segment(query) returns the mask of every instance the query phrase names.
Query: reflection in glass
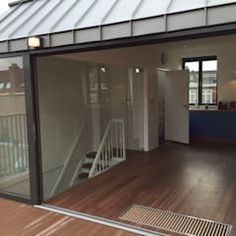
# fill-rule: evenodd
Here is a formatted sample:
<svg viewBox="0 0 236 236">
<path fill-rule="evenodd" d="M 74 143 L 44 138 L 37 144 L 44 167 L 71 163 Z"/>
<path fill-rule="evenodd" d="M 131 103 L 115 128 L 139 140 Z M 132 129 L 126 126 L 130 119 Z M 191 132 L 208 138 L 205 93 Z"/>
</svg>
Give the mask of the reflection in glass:
<svg viewBox="0 0 236 236">
<path fill-rule="evenodd" d="M 26 118 L 24 80 L 24 76 L 22 58 L 20 57 L 0 59 L 0 191 L 24 195 L 29 197 L 29 167 L 28 144 Z"/>
<path fill-rule="evenodd" d="M 44 202 L 75 186 L 79 185 L 88 180 L 97 153 L 107 130 L 110 130 L 110 125 L 115 119 L 125 121 L 126 101 L 126 68 L 124 67 L 100 64 L 93 62 L 80 61 L 78 60 L 74 61 L 62 58 L 50 57 L 42 57 L 37 60 L 38 76 L 39 100 L 41 139 L 42 169 Z"/>
<path fill-rule="evenodd" d="M 106 68 L 102 66 L 100 67 L 91 68 L 89 72 L 89 87 L 88 100 L 90 104 L 108 104 L 110 101 L 109 81 L 108 76 L 108 72 Z"/>
</svg>

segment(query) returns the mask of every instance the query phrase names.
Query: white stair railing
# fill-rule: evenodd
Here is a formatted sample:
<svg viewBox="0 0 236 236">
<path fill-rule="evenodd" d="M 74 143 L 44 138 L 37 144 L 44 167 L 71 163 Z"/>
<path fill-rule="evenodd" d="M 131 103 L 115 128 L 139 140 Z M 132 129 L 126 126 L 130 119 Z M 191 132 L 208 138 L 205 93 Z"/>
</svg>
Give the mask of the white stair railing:
<svg viewBox="0 0 236 236">
<path fill-rule="evenodd" d="M 108 170 L 109 169 L 113 166 L 121 162 L 126 160 L 125 139 L 125 133 L 124 120 L 122 119 L 113 119 L 109 121 L 109 122 L 103 137 L 100 145 L 96 154 L 89 176 L 89 178 L 97 175 Z"/>
</svg>

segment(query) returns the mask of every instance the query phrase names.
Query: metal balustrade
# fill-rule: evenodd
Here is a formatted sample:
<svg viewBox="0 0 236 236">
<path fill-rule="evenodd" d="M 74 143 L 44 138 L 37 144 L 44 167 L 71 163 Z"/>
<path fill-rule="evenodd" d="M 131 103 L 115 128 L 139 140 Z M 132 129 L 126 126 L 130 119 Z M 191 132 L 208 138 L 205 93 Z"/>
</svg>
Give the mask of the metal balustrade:
<svg viewBox="0 0 236 236">
<path fill-rule="evenodd" d="M 19 173 L 23 172 L 27 170 L 29 165 L 28 160 L 28 146 L 27 131 L 26 114 L 14 114 L 12 115 L 0 116 L 0 177 L 7 176 L 15 175 Z"/>
</svg>

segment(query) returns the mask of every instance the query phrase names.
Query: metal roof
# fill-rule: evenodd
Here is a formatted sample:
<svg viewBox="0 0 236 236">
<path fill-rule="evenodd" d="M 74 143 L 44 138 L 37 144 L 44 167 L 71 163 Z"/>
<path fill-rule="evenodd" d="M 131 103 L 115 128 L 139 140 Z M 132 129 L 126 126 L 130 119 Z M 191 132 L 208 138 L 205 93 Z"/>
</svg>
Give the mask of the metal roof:
<svg viewBox="0 0 236 236">
<path fill-rule="evenodd" d="M 236 22 L 236 0 L 21 0 L 12 4 L 9 11 L 0 16 L 0 52 L 21 50 L 27 46 L 26 39 L 31 36 L 40 35 L 45 37 L 44 47 L 49 47 L 79 43 L 129 37 L 167 32 L 222 24 Z"/>
</svg>

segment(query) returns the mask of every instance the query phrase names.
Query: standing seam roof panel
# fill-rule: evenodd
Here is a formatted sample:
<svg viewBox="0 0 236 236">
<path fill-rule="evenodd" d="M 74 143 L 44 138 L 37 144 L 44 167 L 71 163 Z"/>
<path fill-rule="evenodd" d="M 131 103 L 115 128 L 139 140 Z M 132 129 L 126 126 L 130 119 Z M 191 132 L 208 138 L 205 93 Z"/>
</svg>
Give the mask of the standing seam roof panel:
<svg viewBox="0 0 236 236">
<path fill-rule="evenodd" d="M 7 28 L 3 31 L 6 36 L 6 39 L 12 38 L 16 38 L 14 34 L 15 34 L 15 31 L 19 31 L 22 25 L 23 24 L 27 24 L 32 22 L 33 21 L 29 19 L 31 19 L 35 16 L 34 15 L 40 8 L 45 2 L 44 0 L 37 0 L 39 1 L 34 1 L 30 2 L 27 8 L 23 11 L 15 18 L 13 18 L 13 20 L 8 26 L 7 24 Z"/>
<path fill-rule="evenodd" d="M 1 22 L 1 19 L 0 21 L 1 23 L 0 24 L 0 38 L 2 34 L 2 30 L 7 27 L 11 25 L 10 24 L 14 23 L 18 17 L 19 16 L 29 7 L 29 4 L 23 4 L 23 5 L 16 9 L 16 11 L 12 14 L 4 19 L 2 19 L 3 21 Z M 16 7 L 9 9 L 8 11 L 6 15 L 7 15 L 12 11 L 14 11 Z"/>
<path fill-rule="evenodd" d="M 110 13 L 106 20 L 102 23 L 105 24 L 110 24 L 124 21 L 128 21 L 132 19 L 132 15 L 140 1 L 141 0 L 131 0 L 133 1 L 127 0 L 117 0 L 118 2 L 116 6 L 114 8 Z"/>
<path fill-rule="evenodd" d="M 208 6 L 217 6 L 218 5 L 231 3 L 235 3 L 235 0 L 208 0 Z"/>
<path fill-rule="evenodd" d="M 97 26 L 101 24 L 103 18 L 112 6 L 116 0 L 110 0 L 108 3 L 107 0 L 99 0 L 95 7 L 91 9 L 92 10 L 88 13 L 87 17 L 82 20 L 78 26 L 78 28 L 84 28 L 88 27 Z"/>
<path fill-rule="evenodd" d="M 22 37 L 26 34 L 28 34 L 29 30 L 29 25 L 31 22 L 32 17 L 34 17 L 34 24 L 38 22 L 38 18 L 43 12 L 45 8 L 50 2 L 50 0 L 48 0 L 43 2 L 43 1 L 38 3 L 36 6 L 36 3 L 33 10 L 32 8 L 31 14 L 30 14 L 27 16 L 25 18 L 20 24 L 21 25 L 16 26 L 15 30 L 8 36 L 11 37 L 13 36 L 18 38 Z"/>
<path fill-rule="evenodd" d="M 90 41 L 104 39 L 99 37 L 99 29 L 103 33 L 109 33 L 109 39 L 115 33 L 116 37 L 128 37 L 132 36 L 132 30 L 135 29 L 134 35 L 162 32 L 166 30 L 177 30 L 181 29 L 208 26 L 207 23 L 211 25 L 236 22 L 236 17 L 234 13 L 236 7 L 236 0 L 33 0 L 33 1 L 13 6 L 8 12 L 0 16 L 0 42 L 4 41 L 23 38 L 35 35 L 44 35 L 81 29 L 97 27 L 94 31 L 87 31 L 88 35 L 82 35 L 88 42 L 90 37 Z M 127 22 L 125 21 L 138 20 L 132 24 L 124 24 L 118 27 L 116 23 Z M 166 15 L 169 20 L 165 21 L 165 18 L 149 19 L 161 15 Z M 222 7 L 222 4 L 230 4 L 235 3 L 232 6 Z M 209 6 L 213 8 L 208 8 L 208 12 L 203 10 Z M 109 25 L 114 25 L 113 30 Z M 76 37 L 81 37 L 76 32 Z M 209 21 L 205 20 L 209 16 Z M 192 18 L 194 22 L 190 22 Z M 129 29 L 128 27 L 135 27 Z"/>
<path fill-rule="evenodd" d="M 201 8 L 202 8 L 206 7 L 207 3 L 207 0 L 193 0 L 195 1 L 187 0 L 173 0 L 171 4 L 169 9 L 168 9 L 167 13 L 171 13 L 185 11 Z"/>
<path fill-rule="evenodd" d="M 161 15 L 166 14 L 167 9 L 169 4 L 171 0 L 164 0 L 166 1 L 160 0 L 144 0 L 140 8 L 133 17 L 134 17 L 134 19 L 144 18 L 148 17 Z"/>
<path fill-rule="evenodd" d="M 56 9 L 59 5 L 60 2 L 62 2 L 62 0 L 57 1 L 53 0 L 48 0 L 48 2 L 47 9 L 43 9 L 43 13 L 39 15 L 36 15 L 36 17 L 34 17 L 34 24 L 33 24 L 29 26 L 27 25 L 25 34 L 29 35 L 33 35 L 40 25 L 42 25 L 47 19 L 52 12 L 56 10 Z M 23 35 L 23 32 L 22 33 Z"/>
<path fill-rule="evenodd" d="M 52 0 L 57 2 L 56 7 L 56 9 L 52 11 L 50 15 L 48 16 L 47 20 L 36 29 L 35 29 L 34 33 L 35 35 L 48 34 L 52 32 L 51 28 L 62 16 L 67 9 L 72 5 L 75 0 L 66 0 L 66 4 L 65 5 L 65 0 Z M 65 19 L 64 22 L 65 23 L 66 23 Z M 53 28 L 53 32 L 55 32 L 54 30 Z M 85 0 L 88 1 L 90 0 Z"/>
</svg>

